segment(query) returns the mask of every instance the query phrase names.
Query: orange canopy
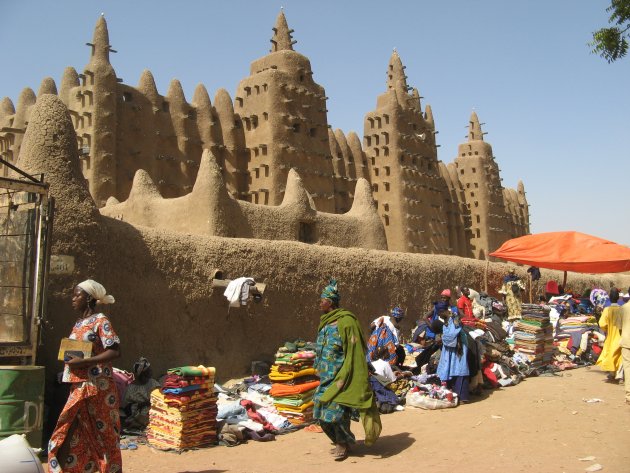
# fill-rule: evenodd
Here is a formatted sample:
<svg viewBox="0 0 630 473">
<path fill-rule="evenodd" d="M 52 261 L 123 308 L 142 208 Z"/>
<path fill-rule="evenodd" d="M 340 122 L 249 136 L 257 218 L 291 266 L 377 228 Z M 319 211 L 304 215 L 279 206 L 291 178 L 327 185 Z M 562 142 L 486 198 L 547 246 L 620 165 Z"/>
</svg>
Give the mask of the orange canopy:
<svg viewBox="0 0 630 473">
<path fill-rule="evenodd" d="M 552 232 L 529 235 L 506 241 L 499 249 L 489 254 L 491 256 L 518 263 L 545 268 L 583 273 L 606 273 L 630 271 L 630 248 L 596 237 L 574 231 Z"/>
</svg>

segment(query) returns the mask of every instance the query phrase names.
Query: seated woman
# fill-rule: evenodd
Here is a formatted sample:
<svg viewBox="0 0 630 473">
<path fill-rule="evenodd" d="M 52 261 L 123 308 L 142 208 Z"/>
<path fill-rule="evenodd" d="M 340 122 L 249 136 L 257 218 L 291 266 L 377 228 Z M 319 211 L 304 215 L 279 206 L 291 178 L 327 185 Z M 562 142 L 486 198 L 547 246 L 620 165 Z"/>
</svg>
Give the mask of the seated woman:
<svg viewBox="0 0 630 473">
<path fill-rule="evenodd" d="M 370 384 L 376 396 L 377 405 L 381 413 L 389 413 L 394 411 L 397 405 L 401 404 L 404 397 L 411 386 L 409 380 L 412 375 L 411 371 L 402 371 L 397 366 L 392 367 L 386 360 L 388 356 L 388 350 L 384 347 L 380 347 L 376 353 L 377 359 L 368 363 L 368 367 L 370 372 Z"/>
<path fill-rule="evenodd" d="M 404 317 L 404 310 L 399 307 L 394 307 L 391 311 L 389 316 L 383 316 L 376 319 L 371 323 L 372 332 L 367 344 L 367 353 L 366 358 L 368 362 L 380 359 L 385 359 L 391 366 L 402 366 L 405 358 L 404 348 L 399 344 L 399 325 Z M 386 348 L 388 354 L 384 358 L 377 355 L 381 348 Z"/>
</svg>

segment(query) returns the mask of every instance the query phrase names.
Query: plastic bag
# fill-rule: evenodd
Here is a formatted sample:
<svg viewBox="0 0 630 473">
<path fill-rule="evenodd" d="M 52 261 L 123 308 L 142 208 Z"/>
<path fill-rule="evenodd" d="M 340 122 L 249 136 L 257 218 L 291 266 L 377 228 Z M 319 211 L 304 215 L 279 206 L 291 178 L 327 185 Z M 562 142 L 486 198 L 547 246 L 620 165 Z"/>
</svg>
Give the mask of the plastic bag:
<svg viewBox="0 0 630 473">
<path fill-rule="evenodd" d="M 406 401 L 405 406 L 414 407 L 431 410 L 456 407 L 458 403 L 457 399 L 457 395 L 453 394 L 453 401 L 449 401 L 446 399 L 434 399 L 420 392 L 415 392 L 409 391 L 406 396 Z"/>
</svg>

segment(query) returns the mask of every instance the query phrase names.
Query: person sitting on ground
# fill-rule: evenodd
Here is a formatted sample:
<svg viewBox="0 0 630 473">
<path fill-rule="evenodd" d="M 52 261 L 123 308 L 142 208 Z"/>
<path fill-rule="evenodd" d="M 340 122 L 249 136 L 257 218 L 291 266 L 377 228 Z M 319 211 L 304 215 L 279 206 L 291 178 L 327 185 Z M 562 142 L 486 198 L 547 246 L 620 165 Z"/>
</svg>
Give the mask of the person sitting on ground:
<svg viewBox="0 0 630 473">
<path fill-rule="evenodd" d="M 619 292 L 615 287 L 609 292 L 610 305 L 604 308 L 599 321 L 599 325 L 602 330 L 606 332 L 606 337 L 603 349 L 596 363 L 603 371 L 607 372 L 607 382 L 617 383 L 620 376 L 619 371 L 622 365 L 620 342 L 621 336 L 621 308 L 617 303 L 619 296 Z"/>
<path fill-rule="evenodd" d="M 450 305 L 450 301 L 451 293 L 450 289 L 444 289 L 440 296 L 440 300 L 433 303 L 433 310 L 426 314 L 424 319 L 419 320 L 411 341 L 419 344 L 423 347 L 423 351 L 416 356 L 416 367 L 412 369 L 413 374 L 420 374 L 421 370 L 424 365 L 428 364 L 432 357 L 441 347 L 441 336 L 444 324 L 447 319 L 446 314 L 458 314 L 457 307 Z"/>
<path fill-rule="evenodd" d="M 366 357 L 367 361 L 372 361 L 378 359 L 376 351 L 382 347 L 386 347 L 389 354 L 386 361 L 393 366 L 402 366 L 405 358 L 405 353 L 404 349 L 400 343 L 399 329 L 400 323 L 403 319 L 405 314 L 401 307 L 397 306 L 390 311 L 390 316 L 383 316 L 376 319 L 371 323 L 372 332 L 367 344 L 367 353 Z"/>
<path fill-rule="evenodd" d="M 136 433 L 145 429 L 149 422 L 149 412 L 151 405 L 150 401 L 151 391 L 160 386 L 159 382 L 152 378 L 152 370 L 150 362 L 142 356 L 133 366 L 134 381 L 128 386 L 126 390 L 120 406 L 121 414 L 121 421 L 123 432 L 130 433 Z"/>
</svg>

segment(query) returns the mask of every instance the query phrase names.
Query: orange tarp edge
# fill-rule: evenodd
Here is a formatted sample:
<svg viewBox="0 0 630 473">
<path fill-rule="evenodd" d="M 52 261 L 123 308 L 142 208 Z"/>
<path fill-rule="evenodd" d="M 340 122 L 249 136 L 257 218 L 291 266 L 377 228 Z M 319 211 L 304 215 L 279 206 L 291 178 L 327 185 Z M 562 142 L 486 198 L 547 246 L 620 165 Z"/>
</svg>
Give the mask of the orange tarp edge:
<svg viewBox="0 0 630 473">
<path fill-rule="evenodd" d="M 618 244 L 613 242 L 578 232 L 571 231 L 567 232 L 552 232 L 529 235 L 506 241 L 499 249 L 489 255 L 513 262 L 550 269 L 583 273 L 610 273 L 630 271 L 630 248 Z"/>
</svg>

